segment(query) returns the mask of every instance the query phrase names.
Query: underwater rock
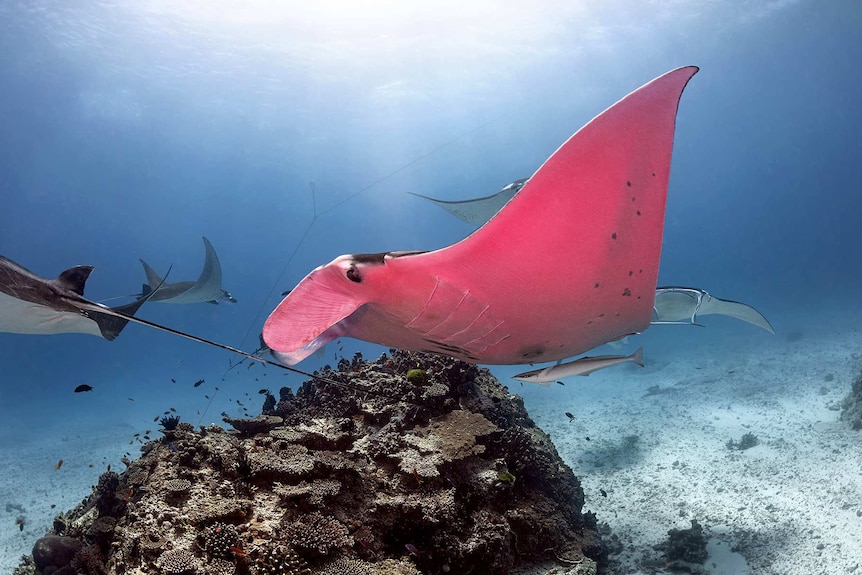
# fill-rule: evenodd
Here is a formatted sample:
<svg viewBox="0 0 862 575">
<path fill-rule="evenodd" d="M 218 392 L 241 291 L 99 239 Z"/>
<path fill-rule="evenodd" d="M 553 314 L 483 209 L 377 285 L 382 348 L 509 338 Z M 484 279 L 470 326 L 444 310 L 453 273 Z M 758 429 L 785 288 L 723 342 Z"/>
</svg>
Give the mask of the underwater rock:
<svg viewBox="0 0 862 575">
<path fill-rule="evenodd" d="M 71 565 L 72 561 L 77 553 L 84 547 L 84 543 L 79 539 L 71 537 L 61 536 L 49 534 L 41 538 L 35 543 L 32 554 L 34 563 L 36 568 L 40 573 L 50 569 L 57 570 Z"/>
<path fill-rule="evenodd" d="M 692 572 L 699 572 L 698 568 L 692 568 L 693 565 L 699 565 L 704 563 L 708 557 L 707 540 L 702 527 L 696 520 L 692 519 L 690 529 L 669 529 L 668 534 L 668 541 L 656 546 L 657 549 L 663 550 L 668 564 L 677 564 L 677 569 Z"/>
<path fill-rule="evenodd" d="M 862 373 L 852 384 L 850 393 L 844 399 L 841 404 L 842 410 L 840 415 L 840 419 L 845 422 L 854 430 L 862 430 Z"/>
<path fill-rule="evenodd" d="M 560 458 L 548 436 L 532 423 L 519 397 L 511 394 L 485 369 L 445 357 L 392 350 L 373 363 L 358 356 L 320 374 L 337 384 L 307 381 L 294 392 L 284 387 L 258 419 L 227 420 L 237 431 L 227 432 L 215 425 L 197 431 L 181 424 L 161 441 L 149 442 L 123 474 L 105 475 L 92 495 L 54 524 L 56 535 L 83 545 L 98 542 L 106 571 L 118 575 L 174 574 L 243 575 L 258 573 L 356 575 L 435 575 L 441 573 L 513 574 L 538 567 L 572 575 L 594 573 L 605 562 L 593 515 L 582 513 L 584 496 L 578 479 Z M 425 374 L 420 386 L 406 374 L 413 369 Z"/>
<path fill-rule="evenodd" d="M 282 417 L 267 415 L 262 415 L 254 418 L 237 418 L 223 417 L 223 421 L 229 424 L 236 430 L 245 435 L 253 435 L 257 433 L 265 433 L 274 428 L 282 424 Z"/>
</svg>

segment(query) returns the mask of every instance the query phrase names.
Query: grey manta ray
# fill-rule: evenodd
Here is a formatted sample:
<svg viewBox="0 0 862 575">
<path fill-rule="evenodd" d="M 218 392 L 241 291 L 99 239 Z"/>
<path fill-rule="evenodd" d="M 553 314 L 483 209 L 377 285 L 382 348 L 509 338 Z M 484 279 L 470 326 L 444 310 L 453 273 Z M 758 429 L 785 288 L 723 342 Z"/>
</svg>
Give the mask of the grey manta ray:
<svg viewBox="0 0 862 575">
<path fill-rule="evenodd" d="M 64 271 L 55 279 L 43 278 L 7 258 L 0 256 L 0 331 L 10 333 L 48 335 L 67 333 L 78 333 L 98 336 L 110 341 L 117 337 L 130 320 L 126 316 L 131 317 L 149 298 L 144 297 L 126 305 L 111 308 L 87 299 L 83 296 L 86 281 L 94 268 L 90 266 L 75 266 Z"/>
<path fill-rule="evenodd" d="M 146 296 L 123 306 L 111 307 L 89 300 L 83 296 L 86 281 L 94 268 L 86 265 L 76 266 L 65 270 L 56 279 L 47 279 L 36 274 L 7 258 L 0 256 L 0 332 L 20 334 L 49 335 L 68 333 L 77 333 L 97 336 L 110 341 L 115 339 L 130 321 L 177 336 L 232 352 L 252 360 L 265 363 L 315 379 L 336 385 L 341 384 L 327 378 L 280 364 L 230 346 L 199 337 L 133 316 L 154 294 L 153 290 Z M 156 284 L 155 294 L 160 291 L 161 285 Z M 266 351 L 261 349 L 254 353 Z"/>
<path fill-rule="evenodd" d="M 489 220 L 507 204 L 527 182 L 529 178 L 522 178 L 508 184 L 502 188 L 500 192 L 487 196 L 468 200 L 452 201 L 441 200 L 410 192 L 409 193 L 432 202 L 468 224 L 480 226 Z"/>
<path fill-rule="evenodd" d="M 205 247 L 205 260 L 203 268 L 197 280 L 172 283 L 165 283 L 158 273 L 142 259 L 140 259 L 147 277 L 147 281 L 142 288 L 141 298 L 151 296 L 151 300 L 156 302 L 176 304 L 208 303 L 217 304 L 221 301 L 236 303 L 236 299 L 227 291 L 221 287 L 222 277 L 220 262 L 212 244 L 207 238 L 202 237 Z M 153 286 L 161 286 L 152 294 Z"/>
<path fill-rule="evenodd" d="M 736 318 L 761 328 L 774 335 L 775 331 L 767 319 L 759 312 L 749 305 L 729 300 L 720 299 L 701 289 L 685 287 L 669 286 L 665 287 L 657 287 L 653 315 L 652 324 L 657 325 L 679 324 L 684 325 L 698 325 L 697 320 L 700 315 L 716 314 Z"/>
<path fill-rule="evenodd" d="M 754 308 L 745 304 L 718 298 L 699 288 L 670 286 L 657 288 L 652 324 L 657 325 L 685 324 L 698 325 L 696 316 L 714 314 L 736 318 L 761 328 L 773 334 L 775 332 L 768 320 Z M 412 194 L 430 201 L 441 207 L 459 219 L 473 225 L 480 226 L 489 220 L 507 204 L 527 182 L 529 178 L 521 178 L 503 187 L 500 192 L 493 195 L 466 200 L 452 201 L 439 200 L 418 194 Z"/>
</svg>

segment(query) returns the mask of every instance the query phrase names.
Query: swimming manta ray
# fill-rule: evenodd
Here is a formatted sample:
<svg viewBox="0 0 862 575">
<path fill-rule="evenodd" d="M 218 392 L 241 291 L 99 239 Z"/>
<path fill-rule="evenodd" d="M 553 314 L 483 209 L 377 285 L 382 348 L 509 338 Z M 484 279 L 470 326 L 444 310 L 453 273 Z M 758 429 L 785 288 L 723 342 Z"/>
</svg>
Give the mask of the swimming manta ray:
<svg viewBox="0 0 862 575">
<path fill-rule="evenodd" d="M 481 226 L 497 213 L 508 201 L 512 199 L 528 180 L 528 178 L 522 178 L 506 185 L 498 193 L 488 196 L 468 200 L 456 201 L 441 200 L 410 192 L 409 193 L 432 202 L 462 220 L 472 225 Z"/>
<path fill-rule="evenodd" d="M 47 279 L 39 276 L 7 258 L 0 256 L 0 332 L 49 335 L 64 333 L 78 333 L 98 336 L 110 341 L 115 339 L 130 320 L 126 316 L 132 316 L 149 298 L 142 298 L 129 304 L 111 308 L 84 298 L 85 283 L 94 268 L 90 266 L 75 266 L 64 271 L 55 279 Z"/>
<path fill-rule="evenodd" d="M 254 353 L 248 353 L 233 347 L 196 336 L 139 318 L 133 315 L 154 293 L 123 306 L 109 307 L 90 300 L 83 296 L 86 281 L 94 268 L 90 266 L 75 266 L 64 271 L 55 279 L 47 279 L 37 275 L 7 258 L 0 256 L 0 332 L 23 334 L 52 335 L 66 333 L 78 333 L 98 336 L 110 341 L 115 339 L 130 321 L 181 337 L 238 354 L 252 360 L 273 365 L 315 379 L 337 385 L 344 385 L 333 380 L 274 362 L 254 354 L 266 351 L 261 348 Z M 161 285 L 156 284 L 156 293 Z"/>
<path fill-rule="evenodd" d="M 221 301 L 236 303 L 236 299 L 228 292 L 221 287 L 222 273 L 218 257 L 211 243 L 207 238 L 202 237 L 205 247 L 205 260 L 203 268 L 197 281 L 187 281 L 172 283 L 165 283 L 158 273 L 142 259 L 140 260 L 144 268 L 148 281 L 142 286 L 142 293 L 139 297 L 147 297 L 153 290 L 153 286 L 160 286 L 151 296 L 151 300 L 156 302 L 176 304 L 207 303 L 217 304 Z"/>
<path fill-rule="evenodd" d="M 561 146 L 493 218 L 463 241 L 436 251 L 344 255 L 306 275 L 275 309 L 264 324 L 264 340 L 280 360 L 292 366 L 337 337 L 347 336 L 387 346 L 445 354 L 479 364 L 517 364 L 560 360 L 648 328 L 653 313 L 676 114 L 681 93 L 697 67 L 675 69 L 636 90 L 593 119 Z"/>
<path fill-rule="evenodd" d="M 759 312 L 751 306 L 738 302 L 718 298 L 701 289 L 695 288 L 669 286 L 657 288 L 654 306 L 652 325 L 698 325 L 697 316 L 715 314 L 736 318 L 761 328 L 774 335 L 775 331 L 767 319 Z"/>
</svg>

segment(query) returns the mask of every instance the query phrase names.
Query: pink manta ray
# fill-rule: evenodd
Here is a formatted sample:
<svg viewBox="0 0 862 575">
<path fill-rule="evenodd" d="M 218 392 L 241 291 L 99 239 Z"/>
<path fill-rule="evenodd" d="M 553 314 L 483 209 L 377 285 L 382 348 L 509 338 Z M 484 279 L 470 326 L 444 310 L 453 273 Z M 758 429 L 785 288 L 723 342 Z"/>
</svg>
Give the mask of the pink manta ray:
<svg viewBox="0 0 862 575">
<path fill-rule="evenodd" d="M 265 324 L 262 338 L 280 360 L 292 366 L 337 337 L 347 336 L 392 347 L 441 353 L 479 364 L 519 364 L 561 360 L 645 329 L 650 325 L 657 282 L 676 113 L 683 89 L 698 69 L 687 66 L 670 72 L 639 88 L 597 116 L 562 145 L 490 221 L 462 241 L 438 251 L 343 255 L 309 273 L 272 312 Z"/>
</svg>

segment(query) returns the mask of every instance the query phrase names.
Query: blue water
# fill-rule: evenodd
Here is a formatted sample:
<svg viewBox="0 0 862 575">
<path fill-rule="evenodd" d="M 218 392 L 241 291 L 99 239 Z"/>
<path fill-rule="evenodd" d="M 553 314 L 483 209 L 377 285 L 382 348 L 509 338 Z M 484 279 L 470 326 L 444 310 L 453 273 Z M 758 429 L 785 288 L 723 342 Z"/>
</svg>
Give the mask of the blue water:
<svg viewBox="0 0 862 575">
<path fill-rule="evenodd" d="M 411 9 L 383 1 L 359 9 L 324 1 L 312 10 L 257 3 L 241 10 L 229 2 L 69 2 L 65 0 L 0 3 L 0 253 L 47 278 L 77 263 L 95 265 L 85 295 L 115 306 L 140 290 L 144 277 L 138 257 L 164 272 L 172 264 L 171 282 L 196 278 L 203 261 L 202 235 L 212 240 L 222 262 L 225 286 L 240 302 L 234 305 L 144 305 L 140 317 L 251 351 L 264 320 L 286 291 L 310 270 L 340 254 L 443 247 L 467 235 L 472 228 L 406 191 L 453 200 L 488 195 L 514 179 L 528 176 L 575 130 L 623 95 L 671 68 L 692 64 L 702 67 L 683 95 L 678 118 L 660 283 L 702 287 L 715 294 L 755 305 L 781 330 L 783 316 L 813 306 L 857 308 L 862 256 L 860 175 L 862 116 L 857 105 L 862 88 L 862 5 L 852 0 L 823 2 L 798 1 L 613 3 L 546 2 L 529 9 L 501 4 L 432 3 Z M 131 324 L 114 343 L 83 335 L 31 336 L 0 334 L 0 439 L 9 447 L 80 423 L 95 430 L 124 424 L 139 431 L 170 406 L 192 423 L 218 421 L 222 410 L 241 415 L 238 398 L 255 414 L 262 403 L 257 389 L 299 383 L 301 378 L 257 366 L 225 374 L 232 355 Z M 342 354 L 376 357 L 380 348 L 346 340 Z M 299 367 L 311 370 L 333 359 L 338 347 L 329 345 L 323 358 L 310 358 Z M 41 447 L 49 459 L 64 457 L 60 448 Z M 90 394 L 71 393 L 82 382 L 95 387 Z"/>
</svg>

